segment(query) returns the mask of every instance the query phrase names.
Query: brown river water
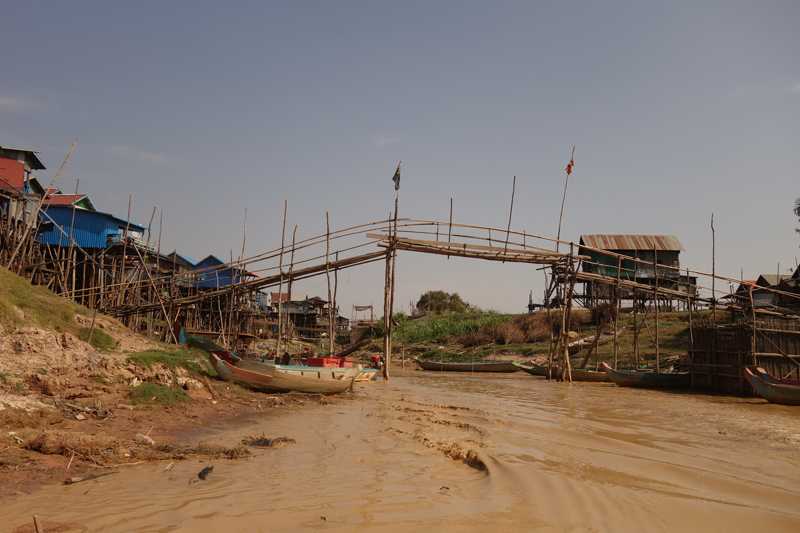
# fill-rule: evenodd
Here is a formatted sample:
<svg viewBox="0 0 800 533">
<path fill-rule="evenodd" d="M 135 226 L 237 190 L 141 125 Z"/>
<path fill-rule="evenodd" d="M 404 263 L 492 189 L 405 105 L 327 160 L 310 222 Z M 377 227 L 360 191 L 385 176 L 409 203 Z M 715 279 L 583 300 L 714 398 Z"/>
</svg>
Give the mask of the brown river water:
<svg viewBox="0 0 800 533">
<path fill-rule="evenodd" d="M 273 410 L 241 417 L 184 438 L 232 446 L 247 436 L 290 437 L 297 443 L 271 449 L 255 449 L 255 457 L 241 460 L 180 461 L 165 473 L 166 462 L 118 468 L 120 473 L 69 486 L 52 486 L 2 503 L 4 532 L 30 520 L 34 513 L 47 520 L 82 523 L 92 531 L 170 532 L 174 531 L 247 532 L 270 531 L 556 531 L 560 532 L 679 531 L 800 531 L 800 408 L 770 405 L 762 400 L 617 388 L 612 384 L 552 383 L 520 373 L 505 375 L 459 374 L 397 370 L 391 380 L 359 384 L 351 398 L 328 405 Z M 197 473 L 209 464 L 215 467 L 205 481 L 198 480 Z"/>
</svg>

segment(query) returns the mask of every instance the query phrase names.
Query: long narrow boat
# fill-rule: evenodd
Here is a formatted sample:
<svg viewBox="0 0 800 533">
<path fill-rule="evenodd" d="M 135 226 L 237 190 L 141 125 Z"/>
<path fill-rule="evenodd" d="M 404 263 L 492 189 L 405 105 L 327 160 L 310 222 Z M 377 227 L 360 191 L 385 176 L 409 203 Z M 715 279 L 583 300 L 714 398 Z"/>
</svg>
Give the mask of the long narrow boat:
<svg viewBox="0 0 800 533">
<path fill-rule="evenodd" d="M 353 367 L 319 367 L 292 365 L 278 365 L 271 363 L 253 361 L 249 361 L 250 363 L 257 364 L 262 364 L 276 367 L 281 370 L 311 372 L 317 372 L 321 370 L 343 374 L 350 370 Z M 360 382 L 373 381 L 377 380 L 378 374 L 378 369 L 362 367 L 361 373 L 356 377 L 355 381 Z"/>
<path fill-rule="evenodd" d="M 757 393 L 771 403 L 782 405 L 800 405 L 800 386 L 769 383 L 746 368 L 744 370 L 745 377 Z"/>
<path fill-rule="evenodd" d="M 330 394 L 338 394 L 349 389 L 357 376 L 363 371 L 360 365 L 343 372 L 335 371 L 321 367 L 288 367 L 281 369 L 274 365 L 269 365 L 241 360 L 235 365 L 223 360 L 216 353 L 209 353 L 209 359 L 212 365 L 223 380 L 231 381 L 256 390 L 274 392 L 288 392 L 292 391 L 309 393 Z"/>
<path fill-rule="evenodd" d="M 761 378 L 763 380 L 768 383 L 779 385 L 785 385 L 800 386 L 800 380 L 796 379 L 783 379 L 777 378 L 773 376 L 761 367 L 756 367 L 754 374 Z"/>
<path fill-rule="evenodd" d="M 604 372 L 599 372 L 576 369 L 571 369 L 571 373 L 572 381 L 589 382 L 609 382 L 611 378 Z M 535 376 L 547 376 L 548 368 L 534 363 L 529 365 L 513 362 L 512 364 L 525 372 Z M 554 377 L 557 375 L 557 367 L 551 367 L 551 376 Z"/>
<path fill-rule="evenodd" d="M 507 373 L 515 372 L 520 369 L 514 365 L 512 361 L 496 362 L 462 363 L 444 362 L 440 361 L 436 362 L 420 360 L 415 358 L 417 364 L 422 370 L 441 371 L 468 372 L 484 372 Z"/>
<path fill-rule="evenodd" d="M 691 375 L 687 373 L 665 373 L 643 372 L 615 370 L 611 368 L 608 364 L 602 363 L 604 369 L 611 380 L 618 386 L 654 389 L 668 389 L 691 388 Z"/>
</svg>

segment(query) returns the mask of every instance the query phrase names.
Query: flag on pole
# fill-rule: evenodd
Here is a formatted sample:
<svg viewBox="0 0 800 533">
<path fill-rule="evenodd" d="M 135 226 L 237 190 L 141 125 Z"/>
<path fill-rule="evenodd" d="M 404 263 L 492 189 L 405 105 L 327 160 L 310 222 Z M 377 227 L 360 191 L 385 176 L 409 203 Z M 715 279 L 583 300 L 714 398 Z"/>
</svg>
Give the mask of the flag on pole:
<svg viewBox="0 0 800 533">
<path fill-rule="evenodd" d="M 397 169 L 392 179 L 394 182 L 395 186 L 395 190 L 399 190 L 400 184 L 400 183 L 401 161 L 398 165 Z"/>
<path fill-rule="evenodd" d="M 571 158 L 570 162 L 565 169 L 568 175 L 570 175 L 572 171 L 572 167 L 575 166 L 574 162 L 574 158 Z"/>
</svg>

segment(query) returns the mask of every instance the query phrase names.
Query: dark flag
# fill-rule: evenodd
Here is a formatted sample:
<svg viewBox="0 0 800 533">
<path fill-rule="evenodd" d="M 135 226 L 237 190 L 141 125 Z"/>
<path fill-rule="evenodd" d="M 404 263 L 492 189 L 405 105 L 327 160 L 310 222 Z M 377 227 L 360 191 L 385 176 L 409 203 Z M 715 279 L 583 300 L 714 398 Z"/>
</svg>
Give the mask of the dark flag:
<svg viewBox="0 0 800 533">
<path fill-rule="evenodd" d="M 400 181 L 401 161 L 398 165 L 397 169 L 392 179 L 394 181 L 395 185 L 395 190 L 399 190 L 400 185 Z"/>
</svg>

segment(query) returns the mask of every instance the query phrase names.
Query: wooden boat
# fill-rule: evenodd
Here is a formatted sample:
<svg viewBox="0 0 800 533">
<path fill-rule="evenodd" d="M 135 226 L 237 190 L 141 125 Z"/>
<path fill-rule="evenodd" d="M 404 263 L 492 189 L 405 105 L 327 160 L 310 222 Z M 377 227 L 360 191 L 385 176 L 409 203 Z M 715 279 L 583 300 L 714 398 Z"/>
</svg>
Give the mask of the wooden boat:
<svg viewBox="0 0 800 533">
<path fill-rule="evenodd" d="M 234 382 L 255 390 L 273 392 L 299 392 L 325 394 L 338 394 L 349 389 L 357 376 L 363 371 L 360 365 L 342 372 L 337 369 L 327 369 L 323 367 L 286 367 L 280 368 L 276 365 L 240 360 L 234 365 L 222 359 L 216 354 L 209 351 L 209 360 L 221 379 Z"/>
<path fill-rule="evenodd" d="M 571 369 L 571 373 L 572 381 L 589 382 L 607 382 L 611 380 L 605 372 L 599 372 L 576 369 Z M 529 365 L 513 362 L 513 365 L 530 374 L 536 376 L 547 376 L 548 367 L 543 366 L 532 363 Z M 551 377 L 556 377 L 557 371 L 556 367 L 552 367 Z"/>
<path fill-rule="evenodd" d="M 362 369 L 360 365 L 354 368 L 332 368 L 280 365 L 244 360 L 227 350 L 206 339 L 186 335 L 187 343 L 208 352 L 210 363 L 222 380 L 234 382 L 255 390 L 271 392 L 280 392 L 293 391 L 326 394 L 336 394 L 349 389 L 357 376 L 361 374 Z"/>
<path fill-rule="evenodd" d="M 462 363 L 425 361 L 415 358 L 417 364 L 422 370 L 441 371 L 468 372 L 482 372 L 509 373 L 518 371 L 520 369 L 514 365 L 512 361 L 496 362 Z"/>
<path fill-rule="evenodd" d="M 569 353 L 576 353 L 584 349 L 588 349 L 593 346 L 600 346 L 606 344 L 614 339 L 614 332 L 601 334 L 595 345 L 595 335 L 569 343 L 568 348 Z M 618 336 L 625 328 L 621 328 L 616 333 Z"/>
<path fill-rule="evenodd" d="M 780 379 L 773 376 L 761 367 L 756 367 L 754 374 L 758 375 L 762 379 L 768 383 L 780 385 L 785 385 L 800 386 L 800 380 L 796 379 Z"/>
<path fill-rule="evenodd" d="M 272 392 L 268 385 L 272 378 L 271 376 L 256 372 L 245 371 L 236 367 L 228 362 L 223 360 L 215 353 L 209 352 L 209 361 L 211 365 L 223 381 L 227 381 L 234 382 L 255 390 Z"/>
<path fill-rule="evenodd" d="M 800 386 L 769 383 L 746 368 L 744 370 L 745 377 L 758 394 L 771 403 L 782 405 L 800 405 Z"/>
<path fill-rule="evenodd" d="M 685 388 L 691 388 L 691 375 L 687 373 L 665 373 L 643 372 L 615 370 L 605 363 L 601 364 L 611 380 L 618 386 L 654 389 Z"/>
</svg>

